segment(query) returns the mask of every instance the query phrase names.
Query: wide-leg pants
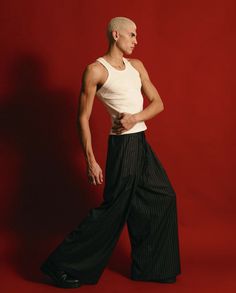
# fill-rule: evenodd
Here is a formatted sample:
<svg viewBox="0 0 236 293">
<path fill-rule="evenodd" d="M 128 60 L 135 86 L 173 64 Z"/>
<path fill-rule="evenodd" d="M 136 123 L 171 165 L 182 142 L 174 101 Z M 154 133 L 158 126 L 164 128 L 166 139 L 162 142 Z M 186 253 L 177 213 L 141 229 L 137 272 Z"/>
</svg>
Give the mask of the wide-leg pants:
<svg viewBox="0 0 236 293">
<path fill-rule="evenodd" d="M 181 274 L 178 231 L 176 200 L 176 194 L 161 163 L 146 140 L 145 131 L 134 133 L 108 136 L 108 149 L 106 161 L 105 182 L 103 200 L 99 206 L 91 209 L 86 216 L 73 231 L 71 231 L 49 256 L 44 263 L 48 262 L 56 268 L 65 271 L 78 279 L 85 284 L 96 284 L 104 270 L 126 222 L 131 244 L 131 280 L 153 281 L 174 276 Z"/>
</svg>

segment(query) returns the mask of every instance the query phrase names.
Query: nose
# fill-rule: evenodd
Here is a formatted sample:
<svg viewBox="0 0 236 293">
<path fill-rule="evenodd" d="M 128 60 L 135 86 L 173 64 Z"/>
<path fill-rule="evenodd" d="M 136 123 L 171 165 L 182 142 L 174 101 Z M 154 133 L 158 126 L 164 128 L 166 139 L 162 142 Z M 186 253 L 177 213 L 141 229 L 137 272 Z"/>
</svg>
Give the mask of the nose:
<svg viewBox="0 0 236 293">
<path fill-rule="evenodd" d="M 136 38 L 135 37 L 134 44 L 137 45 L 137 43 L 138 43 Z"/>
</svg>

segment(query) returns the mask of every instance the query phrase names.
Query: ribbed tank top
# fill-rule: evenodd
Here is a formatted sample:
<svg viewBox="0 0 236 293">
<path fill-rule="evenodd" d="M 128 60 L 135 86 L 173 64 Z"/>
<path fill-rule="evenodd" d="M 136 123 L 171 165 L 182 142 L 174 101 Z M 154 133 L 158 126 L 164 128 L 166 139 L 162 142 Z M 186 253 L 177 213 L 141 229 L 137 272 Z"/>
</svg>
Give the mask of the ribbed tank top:
<svg viewBox="0 0 236 293">
<path fill-rule="evenodd" d="M 111 116 L 112 127 L 113 127 L 115 119 L 119 117 L 120 113 L 125 112 L 133 114 L 137 113 L 143 110 L 143 97 L 141 91 L 141 80 L 138 72 L 131 64 L 127 59 L 123 57 L 123 59 L 125 66 L 125 70 L 120 70 L 116 69 L 108 62 L 102 57 L 95 59 L 100 62 L 107 69 L 108 73 L 108 77 L 105 82 L 102 86 L 96 93 L 97 97 L 103 102 Z M 144 121 L 142 121 L 137 123 L 130 129 L 121 133 L 121 135 L 124 134 L 133 133 L 143 131 L 147 129 L 147 127 Z M 117 135 L 111 128 L 110 133 L 111 134 Z"/>
</svg>

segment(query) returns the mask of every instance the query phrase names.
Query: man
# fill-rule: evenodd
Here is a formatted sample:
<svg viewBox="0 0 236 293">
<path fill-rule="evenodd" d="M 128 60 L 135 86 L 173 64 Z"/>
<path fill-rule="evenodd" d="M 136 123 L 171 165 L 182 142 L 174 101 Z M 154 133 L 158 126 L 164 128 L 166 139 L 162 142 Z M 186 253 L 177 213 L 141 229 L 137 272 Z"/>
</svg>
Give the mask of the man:
<svg viewBox="0 0 236 293">
<path fill-rule="evenodd" d="M 145 132 L 147 128 L 145 121 L 154 117 L 164 109 L 163 103 L 142 62 L 137 59 L 126 59 L 123 55 L 130 55 L 137 44 L 137 34 L 135 22 L 125 17 L 115 17 L 108 23 L 107 34 L 109 45 L 108 50 L 104 56 L 99 58 L 93 63 L 88 65 L 84 71 L 78 109 L 78 127 L 81 141 L 87 165 L 87 171 L 89 182 L 94 185 L 103 184 L 103 174 L 93 152 L 89 121 L 95 95 L 99 97 L 106 107 L 112 119 L 112 125 L 108 139 L 108 150 L 106 163 L 105 184 L 103 197 L 104 199 L 100 206 L 90 210 L 88 214 L 74 230 L 68 234 L 42 265 L 41 270 L 55 281 L 57 286 L 67 288 L 76 288 L 84 284 L 96 284 L 99 279 L 118 240 L 125 223 L 127 222 L 132 251 L 131 255 L 132 261 L 131 280 L 153 281 L 165 283 L 175 283 L 177 275 L 181 273 L 180 264 L 177 217 L 175 192 L 161 163 L 146 140 Z M 142 91 L 151 102 L 144 110 Z"/>
</svg>

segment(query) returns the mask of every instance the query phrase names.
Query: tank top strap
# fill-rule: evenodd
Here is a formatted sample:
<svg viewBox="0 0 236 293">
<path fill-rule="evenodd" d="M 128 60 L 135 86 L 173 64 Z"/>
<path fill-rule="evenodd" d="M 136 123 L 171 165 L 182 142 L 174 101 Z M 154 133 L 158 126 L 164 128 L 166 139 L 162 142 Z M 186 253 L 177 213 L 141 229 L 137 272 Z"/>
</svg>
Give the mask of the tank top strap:
<svg viewBox="0 0 236 293">
<path fill-rule="evenodd" d="M 123 60 L 125 64 L 126 68 L 126 70 L 130 72 L 130 70 L 133 70 L 133 67 L 130 62 L 127 58 L 123 57 Z"/>
<path fill-rule="evenodd" d="M 127 58 L 123 57 L 124 61 L 129 67 L 133 68 L 133 66 L 129 60 Z"/>
<path fill-rule="evenodd" d="M 109 71 L 113 69 L 111 65 L 102 57 L 100 57 L 96 59 L 98 61 L 103 64 L 105 68 Z"/>
<path fill-rule="evenodd" d="M 123 70 L 118 70 L 114 68 L 111 64 L 108 64 L 110 63 L 106 61 L 103 57 L 98 57 L 100 58 L 95 59 L 100 62 L 105 66 L 108 71 L 110 70 L 115 71 L 125 71 L 126 69 L 126 68 Z M 129 66 L 129 62 L 128 61 L 124 56 L 123 59 L 124 64 Z"/>
</svg>

